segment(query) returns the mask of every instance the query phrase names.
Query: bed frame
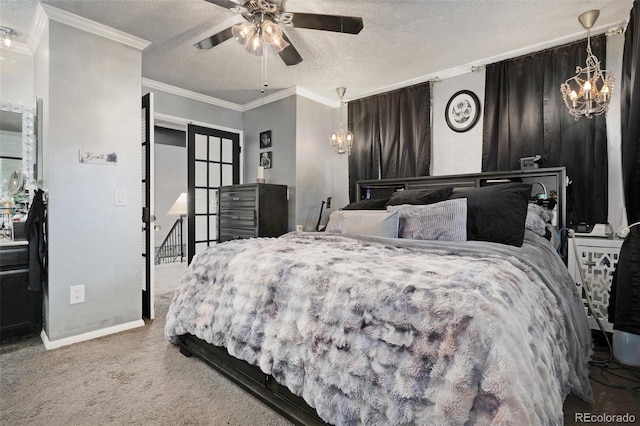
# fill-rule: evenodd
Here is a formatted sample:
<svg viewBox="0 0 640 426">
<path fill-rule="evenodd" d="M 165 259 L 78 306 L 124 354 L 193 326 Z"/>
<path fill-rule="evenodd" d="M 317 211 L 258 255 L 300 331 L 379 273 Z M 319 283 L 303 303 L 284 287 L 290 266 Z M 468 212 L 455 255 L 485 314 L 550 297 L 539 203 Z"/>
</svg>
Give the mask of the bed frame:
<svg viewBox="0 0 640 426">
<path fill-rule="evenodd" d="M 295 395 L 285 387 L 277 383 L 273 377 L 264 373 L 257 367 L 229 355 L 226 349 L 212 345 L 192 335 L 182 335 L 179 341 L 180 352 L 187 357 L 194 355 L 221 373 L 292 422 L 298 425 L 327 425 L 302 398 Z M 357 182 L 357 199 L 384 198 L 396 191 L 451 186 L 461 188 L 472 188 L 507 182 L 523 182 L 532 184 L 532 197 L 544 191 L 548 194 L 552 191 L 557 191 L 556 227 L 560 228 L 566 225 L 566 184 L 567 180 L 565 168 L 542 168 L 523 171 L 497 172 L 443 176 L 388 179 L 384 180 L 366 180 Z"/>
</svg>

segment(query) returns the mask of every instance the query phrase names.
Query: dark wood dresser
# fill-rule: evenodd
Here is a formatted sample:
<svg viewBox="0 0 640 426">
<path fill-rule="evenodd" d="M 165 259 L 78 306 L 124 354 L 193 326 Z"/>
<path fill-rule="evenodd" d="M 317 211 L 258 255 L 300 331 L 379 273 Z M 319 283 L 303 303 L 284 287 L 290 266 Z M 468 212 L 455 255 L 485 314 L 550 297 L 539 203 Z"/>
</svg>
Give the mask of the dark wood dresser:
<svg viewBox="0 0 640 426">
<path fill-rule="evenodd" d="M 219 208 L 219 228 L 218 241 L 223 242 L 229 240 L 256 237 L 277 237 L 287 232 L 288 219 L 287 185 L 265 184 L 256 183 L 220 187 Z"/>
<path fill-rule="evenodd" d="M 32 333 L 40 333 L 42 326 L 42 293 L 28 290 L 29 269 L 28 256 L 28 242 L 23 243 L 15 242 L 0 245 L 0 340 L 5 342 L 10 338 Z"/>
</svg>

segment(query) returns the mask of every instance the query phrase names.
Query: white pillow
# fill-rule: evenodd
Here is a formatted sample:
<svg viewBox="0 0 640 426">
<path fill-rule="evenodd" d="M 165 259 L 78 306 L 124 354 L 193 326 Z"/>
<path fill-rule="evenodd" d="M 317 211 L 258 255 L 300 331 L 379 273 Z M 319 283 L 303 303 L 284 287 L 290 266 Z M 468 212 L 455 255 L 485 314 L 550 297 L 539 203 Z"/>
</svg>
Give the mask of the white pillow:
<svg viewBox="0 0 640 426">
<path fill-rule="evenodd" d="M 399 219 L 398 234 L 400 238 L 404 238 L 424 240 L 467 241 L 467 198 L 459 198 L 426 205 L 410 205 L 388 206 L 387 211 L 399 211 Z"/>
<path fill-rule="evenodd" d="M 344 223 L 342 227 L 342 233 L 346 235 L 363 235 L 384 237 L 391 238 L 398 238 L 398 211 L 392 212 L 377 210 L 348 210 L 342 212 L 344 216 Z"/>
<path fill-rule="evenodd" d="M 330 233 L 342 233 L 342 229 L 345 221 L 344 211 L 339 210 L 337 211 L 333 211 L 330 215 L 329 220 L 325 229 L 325 232 Z"/>
</svg>

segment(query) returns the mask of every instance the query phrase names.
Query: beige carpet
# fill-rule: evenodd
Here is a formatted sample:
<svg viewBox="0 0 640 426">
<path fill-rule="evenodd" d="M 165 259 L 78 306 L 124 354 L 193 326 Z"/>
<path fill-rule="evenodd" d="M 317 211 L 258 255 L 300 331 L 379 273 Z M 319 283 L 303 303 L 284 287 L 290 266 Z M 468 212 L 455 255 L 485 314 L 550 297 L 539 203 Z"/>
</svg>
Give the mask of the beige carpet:
<svg viewBox="0 0 640 426">
<path fill-rule="evenodd" d="M 172 293 L 166 293 L 156 298 L 157 319 L 141 328 L 49 351 L 45 350 L 39 337 L 0 346 L 0 424 L 5 425 L 165 425 L 229 425 L 234 426 L 257 425 L 265 426 L 290 425 L 289 422 L 194 357 L 187 358 L 180 354 L 179 349 L 165 340 L 163 332 L 166 314 Z"/>
</svg>

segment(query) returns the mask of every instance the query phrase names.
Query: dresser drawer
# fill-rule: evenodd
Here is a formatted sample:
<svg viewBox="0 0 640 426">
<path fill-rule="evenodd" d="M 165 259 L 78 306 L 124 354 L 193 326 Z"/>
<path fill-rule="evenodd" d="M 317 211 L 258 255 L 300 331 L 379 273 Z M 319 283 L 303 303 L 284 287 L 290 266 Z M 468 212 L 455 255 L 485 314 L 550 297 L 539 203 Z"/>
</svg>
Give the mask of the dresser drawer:
<svg viewBox="0 0 640 426">
<path fill-rule="evenodd" d="M 257 236 L 256 229 L 247 229 L 224 227 L 220 227 L 219 234 L 220 242 L 238 239 L 252 238 Z"/>
<path fill-rule="evenodd" d="M 28 245 L 23 246 L 3 247 L 0 251 L 0 269 L 5 270 L 12 269 L 16 269 L 22 267 L 28 267 Z"/>
<path fill-rule="evenodd" d="M 220 208 L 220 227 L 247 227 L 254 228 L 256 225 L 256 214 L 254 208 L 248 209 L 226 209 Z"/>
<path fill-rule="evenodd" d="M 226 208 L 254 208 L 256 204 L 256 193 L 255 188 L 242 188 L 240 189 L 222 189 L 220 193 L 220 205 Z"/>
</svg>

